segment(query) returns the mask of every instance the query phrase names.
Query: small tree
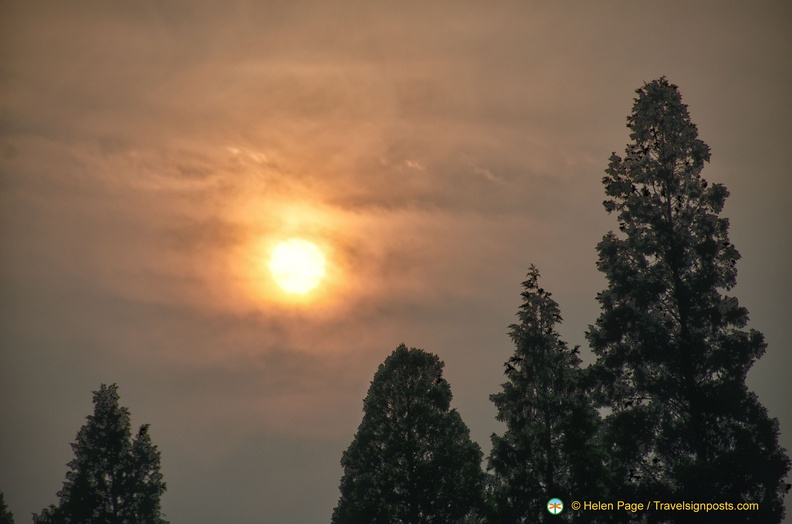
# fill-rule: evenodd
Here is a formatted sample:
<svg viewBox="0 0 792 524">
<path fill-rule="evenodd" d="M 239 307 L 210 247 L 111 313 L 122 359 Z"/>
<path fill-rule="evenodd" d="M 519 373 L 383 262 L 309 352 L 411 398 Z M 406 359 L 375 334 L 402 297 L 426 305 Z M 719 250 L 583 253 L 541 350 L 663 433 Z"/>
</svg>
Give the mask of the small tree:
<svg viewBox="0 0 792 524">
<path fill-rule="evenodd" d="M 379 366 L 364 402 L 364 416 L 353 441 L 344 453 L 341 461 L 344 471 L 340 486 L 341 495 L 332 517 L 333 524 L 420 524 L 469 522 L 468 518 L 479 509 L 482 499 L 484 473 L 481 469 L 482 450 L 469 439 L 469 431 L 456 410 L 450 409 L 451 393 L 450 386 L 442 375 L 443 364 L 436 355 L 401 345 Z"/>
<path fill-rule="evenodd" d="M 609 199 L 603 203 L 608 212 L 617 212 L 621 234 L 608 233 L 598 246 L 598 267 L 608 279 L 608 288 L 597 296 L 603 311 L 587 335 L 598 358 L 597 366 L 604 403 L 614 411 L 606 420 L 613 470 L 622 483 L 622 495 L 637 500 L 656 499 L 710 502 L 759 502 L 760 511 L 662 515 L 650 512 L 648 518 L 724 522 L 778 522 L 783 519 L 784 478 L 791 463 L 778 444 L 778 424 L 745 386 L 746 373 L 767 348 L 761 333 L 745 329 L 749 315 L 736 299 L 720 293 L 735 286 L 738 253 L 728 238 L 729 221 L 719 216 L 729 191 L 721 184 L 710 184 L 699 175 L 710 156 L 709 147 L 701 140 L 676 87 L 662 77 L 639 88 L 629 123 L 631 141 L 623 159 L 613 153 L 603 181 Z"/>
<path fill-rule="evenodd" d="M 129 409 L 119 406 L 119 397 L 116 384 L 108 386 L 102 384 L 99 391 L 94 392 L 94 414 L 87 417 L 87 422 L 78 432 L 76 442 L 71 445 L 76 457 L 68 464 L 69 468 L 62 490 L 58 492 L 59 505 L 52 505 L 33 517 L 35 524 L 56 524 L 75 523 L 98 524 L 166 524 L 160 513 L 159 498 L 166 488 L 159 470 L 159 453 L 150 441 L 147 425 L 142 426 L 135 441 L 131 439 Z"/>
<path fill-rule="evenodd" d="M 561 319 L 559 308 L 550 293 L 538 286 L 539 272 L 532 264 L 522 288 L 523 303 L 518 313 L 519 323 L 510 326 L 509 334 L 516 346 L 515 352 L 505 365 L 508 381 L 502 385 L 504 391 L 490 396 L 498 411 L 497 419 L 507 424 L 507 430 L 502 436 L 492 435 L 492 449 L 489 459 L 489 468 L 493 473 L 497 522 L 520 523 L 571 521 L 572 515 L 568 510 L 560 515 L 551 515 L 545 507 L 549 498 L 558 497 L 565 501 L 605 498 L 606 481 L 603 456 L 596 443 L 599 416 L 588 397 L 582 379 L 577 347 L 569 349 L 554 327 Z M 588 518 L 591 514 L 583 513 L 576 518 Z"/>
<path fill-rule="evenodd" d="M 0 491 L 0 524 L 14 524 L 13 516 L 12 512 L 8 508 L 4 500 L 4 495 L 2 491 Z"/>
</svg>

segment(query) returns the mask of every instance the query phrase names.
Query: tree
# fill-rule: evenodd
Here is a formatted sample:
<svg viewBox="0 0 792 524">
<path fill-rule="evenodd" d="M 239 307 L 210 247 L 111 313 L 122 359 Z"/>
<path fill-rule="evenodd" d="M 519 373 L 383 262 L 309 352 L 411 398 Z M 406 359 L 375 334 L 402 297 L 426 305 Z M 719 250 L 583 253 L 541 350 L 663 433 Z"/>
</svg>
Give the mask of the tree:
<svg viewBox="0 0 792 524">
<path fill-rule="evenodd" d="M 332 516 L 332 524 L 418 524 L 470 522 L 469 517 L 479 509 L 482 499 L 484 474 L 481 468 L 482 453 L 478 445 L 470 441 L 468 429 L 455 409 L 450 409 L 451 393 L 449 384 L 442 376 L 443 363 L 433 354 L 414 348 L 409 349 L 402 344 L 378 368 L 364 402 L 364 415 L 356 435 L 341 460 L 344 472 L 340 485 L 341 496 Z"/>
<path fill-rule="evenodd" d="M 14 524 L 13 514 L 8 508 L 4 500 L 4 495 L 2 491 L 0 491 L 0 524 Z"/>
<path fill-rule="evenodd" d="M 129 474 L 127 478 L 126 492 L 133 497 L 129 500 L 128 513 L 130 522 L 152 524 L 164 524 L 165 522 L 161 517 L 160 497 L 165 492 L 165 485 L 162 475 L 159 470 L 160 464 L 160 453 L 152 442 L 148 432 L 149 424 L 141 426 L 132 444 Z"/>
<path fill-rule="evenodd" d="M 40 515 L 34 515 L 34 523 L 39 524 L 166 524 L 160 513 L 159 499 L 166 487 L 159 472 L 160 455 L 148 436 L 148 424 L 141 427 L 136 439 L 131 439 L 129 409 L 119 406 L 119 397 L 116 384 L 108 386 L 102 384 L 98 391 L 93 392 L 94 414 L 87 417 L 87 422 L 78 432 L 76 442 L 71 445 L 75 455 L 69 466 L 63 488 L 58 493 L 60 503 L 44 509 Z"/>
<path fill-rule="evenodd" d="M 561 320 L 559 307 L 548 292 L 539 286 L 539 271 L 532 265 L 523 284 L 523 302 L 517 314 L 519 322 L 509 327 L 509 334 L 516 347 L 514 354 L 505 364 L 507 380 L 500 392 L 489 397 L 498 409 L 497 419 L 506 423 L 507 428 L 503 436 L 493 435 L 489 465 L 494 477 L 494 496 L 498 522 L 520 523 L 571 521 L 573 515 L 567 511 L 559 515 L 551 515 L 546 508 L 547 501 L 555 496 L 563 500 L 601 500 L 605 495 L 606 482 L 603 455 L 596 443 L 599 416 L 584 387 L 577 347 L 570 349 L 554 328 Z M 576 519 L 591 517 L 593 513 L 581 513 Z"/>
<path fill-rule="evenodd" d="M 675 513 L 673 520 L 778 522 L 783 519 L 784 478 L 790 467 L 789 459 L 778 443 L 778 424 L 745 385 L 746 373 L 767 348 L 761 333 L 746 328 L 749 313 L 734 297 L 722 295 L 736 284 L 736 262 L 740 256 L 728 238 L 729 220 L 720 216 L 728 192 L 722 184 L 710 184 L 699 175 L 710 158 L 710 149 L 700 138 L 677 87 L 662 77 L 639 88 L 627 126 L 632 130 L 624 159 L 613 153 L 603 181 L 608 199 L 603 203 L 608 213 L 617 213 L 621 234 L 607 233 L 598 246 L 598 267 L 607 277 L 608 287 L 598 295 L 602 314 L 586 334 L 598 359 L 596 366 L 604 404 L 613 410 L 606 423 L 613 470 L 623 483 L 622 493 L 638 500 L 656 499 L 710 502 L 759 502 L 760 512 Z M 649 519 L 671 518 L 652 512 Z"/>
</svg>

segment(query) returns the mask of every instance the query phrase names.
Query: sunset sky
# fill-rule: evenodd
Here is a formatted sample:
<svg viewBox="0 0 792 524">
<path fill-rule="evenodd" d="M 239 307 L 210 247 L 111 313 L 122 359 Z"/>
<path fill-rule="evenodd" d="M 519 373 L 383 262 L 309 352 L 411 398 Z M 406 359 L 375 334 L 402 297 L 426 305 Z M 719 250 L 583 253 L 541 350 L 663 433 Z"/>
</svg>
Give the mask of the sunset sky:
<svg viewBox="0 0 792 524">
<path fill-rule="evenodd" d="M 792 323 L 792 100 L 792 6 L 791 2 L 648 1 L 211 1 L 163 0 L 62 2 L 1 0 L 0 13 L 0 489 L 19 523 L 57 500 L 76 433 L 92 410 L 91 391 L 115 382 L 135 427 L 150 422 L 168 489 L 161 500 L 172 524 L 327 523 L 338 497 L 341 457 L 362 418 L 362 401 L 378 365 L 402 342 L 438 354 L 471 437 L 489 453 L 491 432 L 502 431 L 489 398 L 504 380 L 503 363 L 514 349 L 506 333 L 520 303 L 520 283 L 534 262 L 565 317 L 560 332 L 591 363 L 584 333 L 599 315 L 595 295 L 607 285 L 595 266 L 597 243 L 617 222 L 604 211 L 601 179 L 611 152 L 622 153 L 629 139 L 626 122 L 637 87 L 663 75 L 678 87 L 713 157 L 702 176 L 730 190 L 724 213 L 731 221 L 731 240 L 742 254 L 735 293 L 770 346 L 751 371 L 747 383 L 781 425 L 781 445 L 792 450 Z M 270 252 L 290 237 L 312 241 L 326 257 L 326 275 L 315 289 L 301 296 L 278 288 L 268 268 Z"/>
</svg>

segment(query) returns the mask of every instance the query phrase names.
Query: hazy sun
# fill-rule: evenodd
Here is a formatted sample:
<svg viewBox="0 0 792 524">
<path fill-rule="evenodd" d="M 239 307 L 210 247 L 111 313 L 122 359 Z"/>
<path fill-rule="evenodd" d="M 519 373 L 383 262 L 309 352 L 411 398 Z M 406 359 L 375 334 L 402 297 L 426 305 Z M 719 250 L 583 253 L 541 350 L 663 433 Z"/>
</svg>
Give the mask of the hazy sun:
<svg viewBox="0 0 792 524">
<path fill-rule="evenodd" d="M 269 267 L 275 280 L 285 291 L 292 293 L 306 293 L 315 287 L 321 280 L 325 273 L 325 258 L 320 249 L 313 243 L 300 239 L 293 239 L 279 243 L 273 251 Z"/>
</svg>

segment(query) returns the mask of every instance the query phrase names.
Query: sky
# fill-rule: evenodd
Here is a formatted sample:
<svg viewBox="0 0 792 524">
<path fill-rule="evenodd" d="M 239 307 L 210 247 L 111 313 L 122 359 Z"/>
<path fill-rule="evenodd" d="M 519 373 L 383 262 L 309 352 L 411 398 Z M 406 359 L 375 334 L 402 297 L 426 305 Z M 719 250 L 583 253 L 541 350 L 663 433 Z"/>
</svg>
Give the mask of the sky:
<svg viewBox="0 0 792 524">
<path fill-rule="evenodd" d="M 746 382 L 781 425 L 781 445 L 792 450 L 790 315 L 792 240 L 792 35 L 792 4 L 787 2 L 623 1 L 240 1 L 30 2 L 2 0 L 0 4 L 0 359 L 0 490 L 19 523 L 57 500 L 76 433 L 92 410 L 91 391 L 115 382 L 136 427 L 147 422 L 162 455 L 163 511 L 173 524 L 327 523 L 338 498 L 341 457 L 361 421 L 363 399 L 378 365 L 401 343 L 439 354 L 461 416 L 486 454 L 492 433 L 503 431 L 488 397 L 504 382 L 503 363 L 514 349 L 506 333 L 520 303 L 520 285 L 530 264 L 536 264 L 565 317 L 559 331 L 591 363 L 584 332 L 598 317 L 597 295 L 607 284 L 596 268 L 596 244 L 617 222 L 604 211 L 602 179 L 611 152 L 622 153 L 629 139 L 626 124 L 637 88 L 663 75 L 678 86 L 712 158 L 701 175 L 731 191 L 723 215 L 731 220 L 730 238 L 742 255 L 733 291 L 770 344 Z M 300 297 L 280 290 L 267 268 L 269 253 L 281 241 L 297 237 L 316 243 L 327 257 L 327 277 L 312 291 Z"/>
</svg>

